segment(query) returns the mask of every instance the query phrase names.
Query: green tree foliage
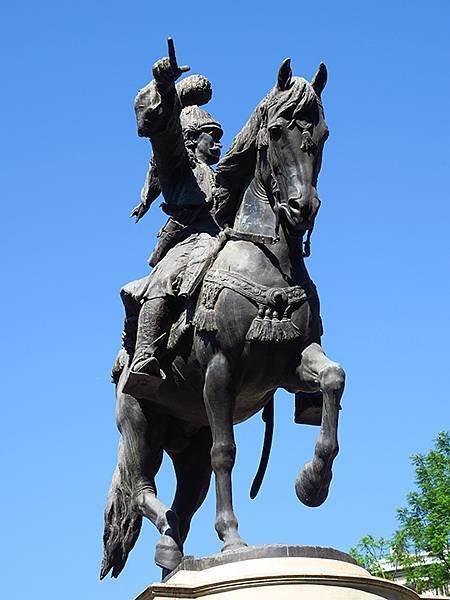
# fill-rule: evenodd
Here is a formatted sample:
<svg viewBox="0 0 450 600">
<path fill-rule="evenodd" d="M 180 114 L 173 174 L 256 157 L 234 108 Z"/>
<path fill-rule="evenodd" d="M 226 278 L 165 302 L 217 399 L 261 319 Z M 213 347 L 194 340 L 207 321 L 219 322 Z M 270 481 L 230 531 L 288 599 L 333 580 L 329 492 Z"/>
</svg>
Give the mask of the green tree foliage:
<svg viewBox="0 0 450 600">
<path fill-rule="evenodd" d="M 370 535 L 364 536 L 356 546 L 350 550 L 350 554 L 363 566 L 376 576 L 393 579 L 399 570 L 405 575 L 407 584 L 420 592 L 429 589 L 436 589 L 447 593 L 450 586 L 450 432 L 440 432 L 436 438 L 434 448 L 426 454 L 413 455 L 411 461 L 415 469 L 415 477 L 416 489 L 407 495 L 407 506 L 397 511 L 399 526 L 390 539 L 376 538 Z"/>
<path fill-rule="evenodd" d="M 385 571 L 386 558 L 389 554 L 392 540 L 383 538 L 375 538 L 370 534 L 362 537 L 357 546 L 350 549 L 350 553 L 357 562 L 369 571 L 372 575 L 388 579 L 393 579 L 391 573 Z"/>
</svg>

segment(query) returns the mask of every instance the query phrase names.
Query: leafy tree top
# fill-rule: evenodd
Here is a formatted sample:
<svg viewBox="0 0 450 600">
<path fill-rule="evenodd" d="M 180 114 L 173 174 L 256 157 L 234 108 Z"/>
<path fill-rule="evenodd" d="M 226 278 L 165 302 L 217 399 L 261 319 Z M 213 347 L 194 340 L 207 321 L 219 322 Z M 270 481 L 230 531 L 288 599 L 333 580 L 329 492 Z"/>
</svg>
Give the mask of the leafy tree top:
<svg viewBox="0 0 450 600">
<path fill-rule="evenodd" d="M 397 510 L 399 526 L 390 539 L 376 538 L 370 535 L 364 536 L 355 547 L 350 550 L 351 555 L 374 575 L 393 579 L 400 570 L 405 575 L 407 584 L 420 592 L 431 589 L 447 593 L 450 586 L 450 432 L 442 431 L 437 435 L 434 448 L 426 454 L 417 454 L 410 457 L 415 470 L 415 479 L 416 489 L 407 495 L 405 507 Z"/>
</svg>

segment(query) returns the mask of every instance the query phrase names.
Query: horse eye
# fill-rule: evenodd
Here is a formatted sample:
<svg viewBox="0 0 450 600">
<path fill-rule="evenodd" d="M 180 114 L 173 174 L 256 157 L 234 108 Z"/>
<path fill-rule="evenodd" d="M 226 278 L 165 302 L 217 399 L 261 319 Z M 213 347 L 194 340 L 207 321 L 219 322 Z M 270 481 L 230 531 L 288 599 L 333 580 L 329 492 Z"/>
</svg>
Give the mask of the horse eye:
<svg viewBox="0 0 450 600">
<path fill-rule="evenodd" d="M 269 128 L 269 134 L 271 139 L 275 141 L 276 141 L 280 138 L 282 130 L 281 126 L 279 125 L 274 125 Z"/>
</svg>

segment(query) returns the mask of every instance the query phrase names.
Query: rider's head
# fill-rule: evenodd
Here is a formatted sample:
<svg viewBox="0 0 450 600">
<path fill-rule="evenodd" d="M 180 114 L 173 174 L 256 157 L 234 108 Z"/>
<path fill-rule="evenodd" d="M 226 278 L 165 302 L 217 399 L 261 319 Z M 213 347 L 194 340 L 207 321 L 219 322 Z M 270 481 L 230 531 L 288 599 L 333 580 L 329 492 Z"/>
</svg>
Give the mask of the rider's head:
<svg viewBox="0 0 450 600">
<path fill-rule="evenodd" d="M 220 124 L 213 119 L 210 114 L 197 106 L 190 106 L 182 110 L 180 117 L 186 147 L 194 153 L 197 159 L 211 166 L 220 160 L 221 145 L 220 140 L 223 134 Z"/>
<path fill-rule="evenodd" d="M 209 165 L 217 163 L 220 158 L 221 145 L 220 140 L 223 134 L 222 126 L 206 111 L 198 106 L 208 102 L 212 94 L 210 82 L 205 77 L 198 75 L 193 75 L 177 83 L 177 91 L 183 108 L 180 115 L 181 125 L 186 146 L 195 156 L 198 160 Z"/>
</svg>

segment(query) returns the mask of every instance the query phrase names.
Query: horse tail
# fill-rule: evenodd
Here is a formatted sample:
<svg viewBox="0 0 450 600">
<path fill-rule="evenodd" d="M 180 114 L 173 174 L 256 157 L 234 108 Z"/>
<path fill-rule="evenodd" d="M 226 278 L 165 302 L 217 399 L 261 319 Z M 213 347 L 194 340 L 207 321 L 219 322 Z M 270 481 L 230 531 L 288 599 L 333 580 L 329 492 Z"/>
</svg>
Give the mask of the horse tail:
<svg viewBox="0 0 450 600">
<path fill-rule="evenodd" d="M 265 423 L 265 431 L 262 452 L 259 466 L 251 487 L 250 494 L 250 498 L 254 499 L 257 495 L 260 489 L 267 467 L 273 438 L 274 420 L 274 405 L 273 394 L 269 401 L 265 406 L 262 413 L 262 418 Z"/>
<path fill-rule="evenodd" d="M 119 463 L 114 472 L 105 511 L 105 520 L 103 540 L 104 546 L 104 554 L 100 574 L 102 580 L 112 569 L 111 577 L 117 577 L 124 567 L 130 552 L 134 546 L 140 533 L 142 522 L 142 515 L 135 510 L 132 500 L 132 486 L 125 470 L 120 468 L 120 448 L 119 451 Z"/>
</svg>

